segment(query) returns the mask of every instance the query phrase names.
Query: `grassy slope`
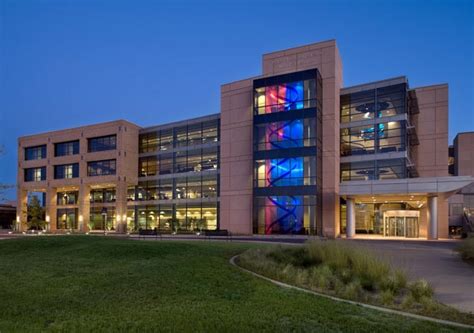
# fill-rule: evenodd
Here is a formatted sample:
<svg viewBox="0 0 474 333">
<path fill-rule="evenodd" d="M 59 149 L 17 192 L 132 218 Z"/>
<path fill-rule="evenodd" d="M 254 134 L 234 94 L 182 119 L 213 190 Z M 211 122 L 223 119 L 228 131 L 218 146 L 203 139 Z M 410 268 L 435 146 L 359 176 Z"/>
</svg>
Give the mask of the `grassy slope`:
<svg viewBox="0 0 474 333">
<path fill-rule="evenodd" d="M 229 265 L 228 258 L 254 245 L 222 243 L 144 242 L 96 237 L 60 237 L 39 237 L 0 241 L 0 332 L 44 330 L 61 331 L 158 331 L 290 331 L 309 331 L 396 332 L 405 331 L 428 332 L 439 331 L 444 328 L 434 324 L 403 318 L 307 295 L 296 291 L 286 290 L 248 275 Z"/>
</svg>

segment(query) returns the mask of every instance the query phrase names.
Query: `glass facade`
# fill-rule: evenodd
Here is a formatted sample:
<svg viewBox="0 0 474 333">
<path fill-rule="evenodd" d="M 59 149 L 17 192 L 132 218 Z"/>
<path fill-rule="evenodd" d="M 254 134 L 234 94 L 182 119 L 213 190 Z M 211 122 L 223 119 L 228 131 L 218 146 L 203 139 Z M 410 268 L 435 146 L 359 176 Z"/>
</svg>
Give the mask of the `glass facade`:
<svg viewBox="0 0 474 333">
<path fill-rule="evenodd" d="M 171 174 L 174 173 L 190 173 L 188 172 L 198 173 L 202 171 L 213 170 L 218 170 L 218 155 L 219 151 L 218 146 L 206 148 L 188 150 L 184 150 L 173 153 L 167 153 L 153 156 L 141 157 L 139 159 L 139 176 L 142 177 Z"/>
<path fill-rule="evenodd" d="M 401 151 L 406 151 L 407 136 L 406 131 L 406 121 L 390 121 L 390 122 L 344 128 L 340 130 L 341 134 L 341 156 L 359 155 L 379 153 Z"/>
<path fill-rule="evenodd" d="M 46 167 L 39 167 L 37 168 L 28 168 L 24 169 L 24 180 L 25 182 L 38 181 L 42 181 L 46 180 Z"/>
<path fill-rule="evenodd" d="M 106 136 L 103 136 L 99 137 L 91 138 L 88 139 L 88 152 L 96 152 L 101 151 L 112 150 L 116 149 L 117 140 L 116 135 L 110 135 Z"/>
<path fill-rule="evenodd" d="M 213 230 L 218 228 L 219 189 L 219 118 L 191 121 L 187 124 L 149 130 L 139 135 L 139 179 L 138 186 L 129 186 L 127 193 L 128 208 L 127 215 L 127 226 L 129 230 L 148 229 L 158 228 L 163 232 L 198 232 L 204 230 Z"/>
<path fill-rule="evenodd" d="M 408 177 L 406 159 L 386 159 L 382 160 L 375 160 L 360 162 L 341 163 L 341 181 L 377 180 L 384 179 L 399 179 Z"/>
<path fill-rule="evenodd" d="M 320 221 L 319 187 L 321 176 L 321 157 L 319 153 L 321 144 L 321 79 L 318 70 L 309 70 L 254 81 L 254 211 L 253 224 L 255 233 L 268 234 L 315 234 L 322 228 L 316 224 Z"/>
<path fill-rule="evenodd" d="M 370 234 L 387 236 L 392 237 L 400 237 L 419 238 L 419 213 L 419 209 L 424 203 L 418 201 L 414 202 L 393 202 L 377 203 L 355 202 L 355 230 L 356 234 Z M 347 223 L 346 218 L 346 206 L 344 202 L 341 206 L 341 233 L 345 233 Z M 409 214 L 414 212 L 416 214 Z"/>
<path fill-rule="evenodd" d="M 189 203 L 173 204 L 139 205 L 129 208 L 127 216 L 127 223 L 130 229 L 152 229 L 156 228 L 163 231 L 174 232 L 197 232 L 205 230 L 213 230 L 217 229 L 218 213 L 218 202 L 212 202 L 208 203 L 202 202 L 187 202 Z"/>
<path fill-rule="evenodd" d="M 340 99 L 341 111 L 341 123 L 346 123 L 393 116 L 399 114 L 403 114 L 407 112 L 407 86 L 405 83 L 368 90 L 349 94 L 341 95 Z"/>
<path fill-rule="evenodd" d="M 110 160 L 106 160 L 89 162 L 87 163 L 88 171 L 88 176 L 96 176 L 115 175 L 116 173 L 116 161 L 117 160 L 114 159 Z"/>
<path fill-rule="evenodd" d="M 78 162 L 73 164 L 57 165 L 54 166 L 54 179 L 64 179 L 75 178 L 79 177 L 79 166 Z"/>
<path fill-rule="evenodd" d="M 54 144 L 55 153 L 55 157 L 62 156 L 74 155 L 79 154 L 79 140 L 74 140 L 76 141 L 72 141 L 57 143 Z"/>
<path fill-rule="evenodd" d="M 256 114 L 263 114 L 302 109 L 316 107 L 316 78 L 311 78 L 290 82 L 283 82 L 271 84 L 267 86 L 259 87 L 255 87 L 254 100 L 255 110 Z"/>
<path fill-rule="evenodd" d="M 25 160 L 36 160 L 43 159 L 47 157 L 47 150 L 46 145 L 39 145 L 41 146 L 29 147 L 25 148 Z"/>
<path fill-rule="evenodd" d="M 140 153 L 146 153 L 164 151 L 179 147 L 186 147 L 214 143 L 218 143 L 219 139 L 218 130 L 218 119 L 214 120 L 183 126 L 152 131 L 140 134 L 139 141 Z"/>
<path fill-rule="evenodd" d="M 408 103 L 407 84 L 405 83 L 341 95 L 340 100 L 340 115 L 341 119 L 340 140 L 341 163 L 340 176 L 341 181 L 394 179 L 399 178 L 407 178 L 417 171 L 410 169 L 411 165 L 409 161 L 410 153 L 410 138 L 408 128 Z M 362 161 L 350 161 L 347 157 L 355 155 L 374 155 L 373 158 Z M 375 155 L 376 154 L 391 153 L 406 152 L 403 158 L 387 155 Z"/>
</svg>

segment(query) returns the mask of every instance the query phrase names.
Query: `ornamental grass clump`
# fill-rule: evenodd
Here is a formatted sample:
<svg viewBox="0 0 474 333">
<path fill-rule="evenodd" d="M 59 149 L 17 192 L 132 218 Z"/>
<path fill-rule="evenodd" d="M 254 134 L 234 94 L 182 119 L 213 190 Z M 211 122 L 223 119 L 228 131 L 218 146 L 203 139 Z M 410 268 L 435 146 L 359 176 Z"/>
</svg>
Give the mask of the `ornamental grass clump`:
<svg viewBox="0 0 474 333">
<path fill-rule="evenodd" d="M 426 280 L 420 280 L 408 283 L 406 275 L 403 271 L 395 269 L 387 262 L 366 248 L 336 241 L 308 242 L 303 246 L 279 246 L 262 249 L 252 249 L 245 252 L 239 257 L 239 265 L 268 277 L 284 282 L 331 295 L 347 299 L 396 308 L 410 309 L 421 313 L 423 309 L 433 308 L 433 304 L 439 304 L 433 300 L 433 289 Z"/>
</svg>

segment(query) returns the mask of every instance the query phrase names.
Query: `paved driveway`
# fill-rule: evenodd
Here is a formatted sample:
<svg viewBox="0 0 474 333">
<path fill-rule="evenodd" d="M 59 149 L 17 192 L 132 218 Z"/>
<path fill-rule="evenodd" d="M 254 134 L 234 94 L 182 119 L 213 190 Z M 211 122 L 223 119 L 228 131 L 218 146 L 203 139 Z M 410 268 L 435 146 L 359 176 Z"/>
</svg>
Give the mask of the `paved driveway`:
<svg viewBox="0 0 474 333">
<path fill-rule="evenodd" d="M 457 242 L 406 241 L 360 240 L 352 240 L 356 242 L 375 250 L 383 256 L 387 257 L 394 265 L 404 268 L 409 276 L 415 278 L 423 278 L 429 281 L 434 287 L 436 298 L 443 303 L 457 308 L 462 311 L 474 313 L 474 266 L 462 261 L 459 256 L 454 250 L 459 243 Z"/>
</svg>

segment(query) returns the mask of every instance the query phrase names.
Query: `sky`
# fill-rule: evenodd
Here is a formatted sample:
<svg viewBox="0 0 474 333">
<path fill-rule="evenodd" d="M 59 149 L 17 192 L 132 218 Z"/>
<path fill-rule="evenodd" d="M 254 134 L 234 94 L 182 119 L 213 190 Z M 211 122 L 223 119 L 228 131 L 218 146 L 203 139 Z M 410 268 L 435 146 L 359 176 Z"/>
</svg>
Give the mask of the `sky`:
<svg viewBox="0 0 474 333">
<path fill-rule="evenodd" d="M 0 144 L 4 151 L 0 158 L 0 184 L 16 183 L 17 140 L 20 136 L 124 118 L 143 127 L 219 112 L 221 84 L 258 75 L 261 71 L 261 57 L 264 53 L 336 38 L 343 63 L 344 87 L 402 75 L 407 75 L 411 87 L 449 83 L 449 141 L 459 132 L 474 130 L 474 53 L 474 1 L 354 1 L 287 1 L 275 0 L 231 1 L 65 0 L 0 0 Z M 6 198 L 15 199 L 15 189 L 6 192 Z"/>
</svg>

